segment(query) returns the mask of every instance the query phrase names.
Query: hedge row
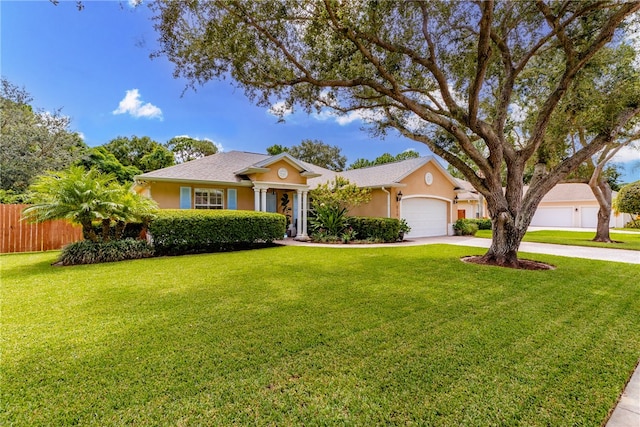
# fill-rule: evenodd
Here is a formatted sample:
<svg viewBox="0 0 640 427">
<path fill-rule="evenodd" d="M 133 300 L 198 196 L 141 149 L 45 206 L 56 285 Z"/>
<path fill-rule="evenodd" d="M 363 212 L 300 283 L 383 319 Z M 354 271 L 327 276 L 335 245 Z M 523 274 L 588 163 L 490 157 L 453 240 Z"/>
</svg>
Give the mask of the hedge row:
<svg viewBox="0 0 640 427">
<path fill-rule="evenodd" d="M 400 229 L 400 221 L 395 218 L 365 217 L 349 217 L 347 221 L 349 227 L 353 228 L 356 234 L 355 237 L 358 240 L 368 240 L 390 242 L 398 241 Z"/>
<path fill-rule="evenodd" d="M 108 241 L 110 242 L 93 242 L 88 240 L 84 240 L 72 243 L 64 247 L 58 260 L 58 264 L 67 266 L 70 265 L 89 264 L 121 261 L 126 260 L 146 258 L 154 256 L 154 249 L 150 244 L 143 240 L 139 240 L 128 238 L 127 239 Z"/>
<path fill-rule="evenodd" d="M 149 230 L 157 255 L 172 255 L 233 250 L 247 248 L 257 244 L 270 243 L 284 236 L 286 229 L 286 218 L 281 214 L 247 211 L 213 210 L 161 210 L 149 226 Z"/>
</svg>

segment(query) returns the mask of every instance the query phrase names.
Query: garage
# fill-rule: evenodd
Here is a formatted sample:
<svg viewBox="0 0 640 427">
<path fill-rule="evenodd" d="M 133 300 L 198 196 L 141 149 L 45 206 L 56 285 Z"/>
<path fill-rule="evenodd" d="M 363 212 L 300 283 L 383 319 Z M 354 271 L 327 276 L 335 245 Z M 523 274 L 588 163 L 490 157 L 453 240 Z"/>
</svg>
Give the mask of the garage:
<svg viewBox="0 0 640 427">
<path fill-rule="evenodd" d="M 597 228 L 597 218 L 599 207 L 581 207 L 581 221 L 580 226 L 584 228 Z"/>
<path fill-rule="evenodd" d="M 596 228 L 597 226 L 599 207 L 581 207 L 581 220 L 580 227 L 587 228 Z M 616 217 L 613 213 L 611 215 L 609 226 L 612 227 L 616 227 Z"/>
<path fill-rule="evenodd" d="M 536 211 L 531 222 L 530 226 L 547 227 L 574 227 L 573 218 L 574 207 L 539 207 Z"/>
<path fill-rule="evenodd" d="M 402 216 L 407 222 L 411 228 L 411 232 L 405 236 L 410 238 L 447 235 L 447 203 L 441 200 L 426 198 L 412 198 L 402 200 Z"/>
</svg>

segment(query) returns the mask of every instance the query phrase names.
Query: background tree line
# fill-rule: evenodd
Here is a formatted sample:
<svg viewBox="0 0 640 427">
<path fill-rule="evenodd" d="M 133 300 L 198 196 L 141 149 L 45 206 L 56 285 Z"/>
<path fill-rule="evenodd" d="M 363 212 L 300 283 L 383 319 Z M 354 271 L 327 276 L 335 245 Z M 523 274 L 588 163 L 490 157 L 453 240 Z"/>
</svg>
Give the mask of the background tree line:
<svg viewBox="0 0 640 427">
<path fill-rule="evenodd" d="M 2 77 L 0 87 L 0 186 L 0 201 L 5 202 L 24 202 L 28 196 L 25 193 L 36 177 L 46 171 L 61 171 L 73 166 L 82 166 L 88 170 L 93 168 L 103 173 L 113 174 L 120 183 L 132 182 L 135 175 L 192 160 L 216 153 L 218 149 L 214 142 L 182 136 L 175 137 L 163 144 L 153 140 L 147 136 L 119 136 L 100 146 L 88 147 L 79 134 L 71 129 L 71 119 L 59 110 L 48 112 L 32 106 L 33 98 L 26 90 Z"/>
</svg>

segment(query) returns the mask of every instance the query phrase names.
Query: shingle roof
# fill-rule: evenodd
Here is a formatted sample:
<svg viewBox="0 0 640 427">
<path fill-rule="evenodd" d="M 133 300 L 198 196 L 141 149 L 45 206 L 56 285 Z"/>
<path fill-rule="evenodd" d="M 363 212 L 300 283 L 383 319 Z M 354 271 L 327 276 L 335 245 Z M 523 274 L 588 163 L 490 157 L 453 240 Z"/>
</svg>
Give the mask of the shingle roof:
<svg viewBox="0 0 640 427">
<path fill-rule="evenodd" d="M 580 183 L 560 183 L 555 186 L 543 197 L 542 202 L 565 202 L 572 201 L 570 202 L 583 201 L 596 201 L 595 197 L 591 189 L 588 184 Z M 525 185 L 524 189 L 525 195 L 529 187 Z"/>
<path fill-rule="evenodd" d="M 161 180 L 200 181 L 229 182 L 241 182 L 242 178 L 234 173 L 243 167 L 262 161 L 270 156 L 262 154 L 235 151 L 229 152 L 222 152 L 180 164 L 139 175 L 137 179 L 143 180 L 147 179 L 152 180 L 157 179 Z"/>
<path fill-rule="evenodd" d="M 398 183 L 409 174 L 428 162 L 433 157 L 421 157 L 412 159 L 365 168 L 344 171 L 339 174 L 360 187 L 369 187 L 386 186 Z"/>
<path fill-rule="evenodd" d="M 189 181 L 203 181 L 237 183 L 242 182 L 242 176 L 236 174 L 236 172 L 255 166 L 262 165 L 274 156 L 263 154 L 236 151 L 220 152 L 220 153 L 177 165 L 139 175 L 136 179 L 143 180 Z M 423 165 L 435 159 L 429 156 L 396 162 L 373 167 L 336 172 L 302 161 L 297 161 L 309 172 L 321 174 L 321 176 L 309 179 L 308 183 L 311 189 L 334 178 L 338 174 L 361 187 L 371 187 L 392 186 Z"/>
</svg>

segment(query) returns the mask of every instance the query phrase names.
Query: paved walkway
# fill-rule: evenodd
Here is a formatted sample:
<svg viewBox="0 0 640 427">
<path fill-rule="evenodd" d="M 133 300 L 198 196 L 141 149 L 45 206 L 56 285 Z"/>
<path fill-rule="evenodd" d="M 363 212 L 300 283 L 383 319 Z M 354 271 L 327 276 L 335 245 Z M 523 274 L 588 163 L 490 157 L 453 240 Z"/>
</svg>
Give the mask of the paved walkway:
<svg viewBox="0 0 640 427">
<path fill-rule="evenodd" d="M 520 252 L 544 254 L 569 257 L 600 260 L 636 264 L 640 264 L 640 251 L 571 246 L 526 242 L 522 242 L 520 246 Z M 605 427 L 640 427 L 640 363 L 635 369 Z M 378 247 L 396 247 L 432 244 L 449 244 L 474 247 L 488 248 L 492 240 L 465 236 L 444 236 L 442 237 L 416 238 L 402 242 L 390 244 L 358 245 L 322 244 L 299 242 L 292 239 L 286 239 L 278 242 L 285 245 L 305 245 L 319 247 L 330 247 L 344 249 L 350 249 Z"/>
</svg>

